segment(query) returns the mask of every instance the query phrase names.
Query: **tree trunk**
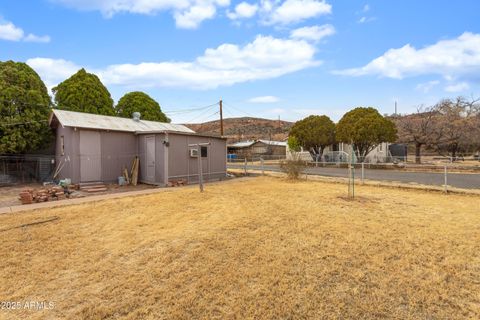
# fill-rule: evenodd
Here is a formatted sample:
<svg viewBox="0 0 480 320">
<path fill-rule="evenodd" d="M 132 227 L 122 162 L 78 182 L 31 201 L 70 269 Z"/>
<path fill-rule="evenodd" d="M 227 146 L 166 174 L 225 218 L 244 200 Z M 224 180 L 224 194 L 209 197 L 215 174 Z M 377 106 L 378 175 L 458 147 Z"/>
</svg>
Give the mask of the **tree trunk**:
<svg viewBox="0 0 480 320">
<path fill-rule="evenodd" d="M 422 144 L 420 143 L 416 143 L 415 146 L 415 163 L 420 164 L 421 162 L 421 148 Z"/>
<path fill-rule="evenodd" d="M 458 147 L 457 144 L 453 144 L 451 149 L 451 153 L 452 163 L 455 160 L 457 152 Z"/>
<path fill-rule="evenodd" d="M 325 146 L 320 146 L 319 149 L 319 159 L 321 159 L 323 155 L 324 149 L 327 147 Z"/>
</svg>

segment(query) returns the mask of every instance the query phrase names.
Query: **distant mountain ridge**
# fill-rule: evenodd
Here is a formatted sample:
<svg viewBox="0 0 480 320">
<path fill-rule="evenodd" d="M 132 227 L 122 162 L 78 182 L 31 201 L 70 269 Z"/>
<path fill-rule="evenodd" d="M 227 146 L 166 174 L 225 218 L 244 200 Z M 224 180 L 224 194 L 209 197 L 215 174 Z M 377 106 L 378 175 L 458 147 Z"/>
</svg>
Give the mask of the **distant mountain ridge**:
<svg viewBox="0 0 480 320">
<path fill-rule="evenodd" d="M 242 117 L 238 118 L 230 118 L 224 119 L 224 136 L 228 137 L 228 142 L 235 142 L 239 141 L 261 139 L 281 141 L 286 139 L 288 137 L 288 133 L 293 124 L 293 122 L 250 117 Z M 220 135 L 220 120 L 216 120 L 203 123 L 193 124 L 184 124 L 188 127 L 198 133 L 213 135 Z"/>
</svg>

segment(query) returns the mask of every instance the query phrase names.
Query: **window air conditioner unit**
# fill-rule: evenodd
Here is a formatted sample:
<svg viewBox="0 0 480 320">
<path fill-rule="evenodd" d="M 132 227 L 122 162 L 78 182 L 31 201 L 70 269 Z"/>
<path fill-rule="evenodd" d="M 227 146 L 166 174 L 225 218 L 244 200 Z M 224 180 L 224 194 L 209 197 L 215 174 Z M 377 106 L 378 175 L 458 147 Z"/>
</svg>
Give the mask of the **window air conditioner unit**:
<svg viewBox="0 0 480 320">
<path fill-rule="evenodd" d="M 198 150 L 196 149 L 190 149 L 190 157 L 198 157 Z"/>
</svg>

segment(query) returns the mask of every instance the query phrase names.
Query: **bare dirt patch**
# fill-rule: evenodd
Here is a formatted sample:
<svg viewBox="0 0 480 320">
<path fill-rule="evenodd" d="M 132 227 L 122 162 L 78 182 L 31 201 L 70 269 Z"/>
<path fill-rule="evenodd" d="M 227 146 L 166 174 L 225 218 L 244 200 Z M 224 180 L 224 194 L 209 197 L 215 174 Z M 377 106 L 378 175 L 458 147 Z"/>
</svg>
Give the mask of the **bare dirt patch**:
<svg viewBox="0 0 480 320">
<path fill-rule="evenodd" d="M 0 208 L 3 207 L 13 206 L 16 205 L 20 205 L 21 203 L 19 199 L 19 193 L 23 190 L 27 188 L 40 188 L 42 184 L 21 184 L 23 185 L 4 186 L 0 187 Z"/>
<path fill-rule="evenodd" d="M 44 188 L 41 184 L 18 184 L 20 185 L 6 186 L 0 187 L 0 208 L 21 205 L 22 203 L 19 199 L 19 194 L 24 190 L 30 188 L 36 190 Z M 120 186 L 117 184 L 106 184 L 107 191 L 94 193 L 90 193 L 83 191 L 73 190 L 74 194 L 73 193 L 72 198 L 84 197 L 92 196 L 100 194 L 110 194 L 133 191 L 145 190 L 154 188 L 158 188 L 156 186 L 144 184 L 139 184 L 135 186 L 131 185 Z M 63 201 L 69 201 L 67 200 L 60 200 Z"/>
<path fill-rule="evenodd" d="M 365 186 L 355 187 L 359 201 L 346 201 L 340 198 L 346 195 L 346 185 L 309 181 L 292 183 L 282 179 L 261 177 L 255 179 L 208 185 L 202 195 L 193 187 L 171 189 L 161 193 L 24 213 L 0 215 L 0 225 L 6 229 L 56 216 L 58 220 L 0 232 L 0 269 L 2 273 L 0 301 L 55 301 L 55 309 L 39 311 L 23 310 L 10 311 L 0 310 L 0 318 L 54 318 L 193 319 L 364 318 L 398 318 L 459 319 L 480 317 L 480 218 L 478 212 L 479 196 L 445 195 L 439 193 Z"/>
</svg>

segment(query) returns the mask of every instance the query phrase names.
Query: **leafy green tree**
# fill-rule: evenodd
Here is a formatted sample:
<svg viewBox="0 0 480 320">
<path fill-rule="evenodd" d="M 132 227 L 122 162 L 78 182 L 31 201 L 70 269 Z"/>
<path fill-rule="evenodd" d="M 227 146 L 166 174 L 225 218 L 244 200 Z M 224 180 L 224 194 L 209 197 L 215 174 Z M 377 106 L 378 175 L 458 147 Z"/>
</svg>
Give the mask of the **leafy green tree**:
<svg viewBox="0 0 480 320">
<path fill-rule="evenodd" d="M 353 144 L 354 149 L 357 156 L 363 158 L 378 145 L 383 142 L 394 142 L 396 139 L 396 135 L 397 131 L 394 123 L 390 120 L 382 116 L 375 108 L 367 107 L 358 107 L 346 113 L 342 118 L 337 125 L 336 136 L 338 141 L 346 143 Z"/>
<path fill-rule="evenodd" d="M 160 104 L 145 93 L 137 91 L 138 92 L 131 92 L 124 95 L 119 101 L 116 107 L 116 112 L 120 117 L 124 117 L 131 118 L 134 112 L 139 112 L 142 119 L 147 120 L 165 122 L 170 122 L 166 116 L 161 110 Z"/>
<path fill-rule="evenodd" d="M 19 62 L 8 61 L 6 62 L 0 62 L 0 153 L 23 153 L 37 150 L 45 146 L 52 139 L 52 133 L 48 125 L 48 118 L 51 107 L 51 101 L 46 87 L 36 72 L 26 64 Z"/>
<path fill-rule="evenodd" d="M 329 117 L 324 115 L 320 116 L 316 115 L 312 115 L 308 117 L 296 122 L 292 127 L 289 135 L 295 137 L 299 144 L 308 150 L 313 149 L 318 156 L 321 156 L 325 147 L 335 143 L 335 125 Z"/>
<path fill-rule="evenodd" d="M 296 180 L 300 177 L 300 175 L 304 170 L 306 166 L 305 161 L 302 161 L 300 157 L 299 152 L 301 150 L 301 146 L 296 137 L 290 135 L 287 142 L 290 153 L 288 157 L 287 155 L 287 160 L 280 162 L 280 169 L 286 174 L 288 178 Z"/>
<path fill-rule="evenodd" d="M 289 136 L 288 139 L 287 143 L 289 148 L 292 152 L 298 152 L 301 150 L 301 146 L 296 137 L 294 136 Z"/>
<path fill-rule="evenodd" d="M 86 72 L 83 68 L 54 88 L 52 90 L 55 95 L 55 101 L 56 105 L 59 109 L 105 115 L 115 115 L 115 111 L 113 107 L 113 100 L 109 92 L 96 75 Z"/>
</svg>

